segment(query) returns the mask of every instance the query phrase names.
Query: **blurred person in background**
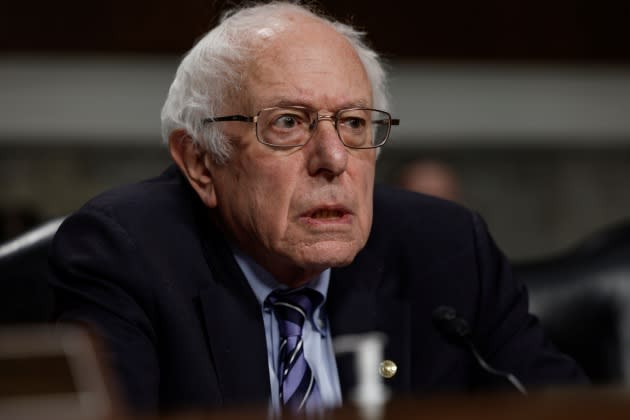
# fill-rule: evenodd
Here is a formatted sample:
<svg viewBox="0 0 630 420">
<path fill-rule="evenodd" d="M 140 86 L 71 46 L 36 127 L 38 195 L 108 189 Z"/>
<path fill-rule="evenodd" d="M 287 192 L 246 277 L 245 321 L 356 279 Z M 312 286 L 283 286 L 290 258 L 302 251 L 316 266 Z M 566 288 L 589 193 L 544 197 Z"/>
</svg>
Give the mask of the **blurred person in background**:
<svg viewBox="0 0 630 420">
<path fill-rule="evenodd" d="M 462 202 L 461 191 L 459 179 L 457 174 L 451 166 L 442 161 L 434 159 L 418 159 L 405 164 L 399 172 L 396 181 L 396 185 L 409 190 L 423 193 L 455 202 Z"/>
</svg>

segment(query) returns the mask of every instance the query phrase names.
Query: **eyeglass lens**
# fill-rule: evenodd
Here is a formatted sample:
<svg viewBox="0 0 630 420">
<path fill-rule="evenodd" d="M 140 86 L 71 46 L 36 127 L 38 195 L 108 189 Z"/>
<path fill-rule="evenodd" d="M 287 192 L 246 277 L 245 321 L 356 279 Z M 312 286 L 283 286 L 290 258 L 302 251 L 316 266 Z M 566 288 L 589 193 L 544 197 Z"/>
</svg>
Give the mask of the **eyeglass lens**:
<svg viewBox="0 0 630 420">
<path fill-rule="evenodd" d="M 261 111 L 258 117 L 257 126 L 257 132 L 259 139 L 265 143 L 283 147 L 303 145 L 309 140 L 318 123 L 318 120 L 327 119 L 305 109 L 297 108 L 269 108 Z M 385 112 L 367 109 L 350 109 L 340 111 L 337 115 L 336 129 L 343 143 L 350 147 L 365 148 L 380 146 L 387 139 L 391 121 L 389 115 Z"/>
</svg>

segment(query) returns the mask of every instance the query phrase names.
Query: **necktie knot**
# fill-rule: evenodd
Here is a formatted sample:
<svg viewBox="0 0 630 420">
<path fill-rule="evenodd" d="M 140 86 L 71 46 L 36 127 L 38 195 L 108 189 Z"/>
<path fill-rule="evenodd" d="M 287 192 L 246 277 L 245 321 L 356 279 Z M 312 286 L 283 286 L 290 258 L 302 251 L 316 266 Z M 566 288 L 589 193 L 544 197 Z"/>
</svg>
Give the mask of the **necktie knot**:
<svg viewBox="0 0 630 420">
<path fill-rule="evenodd" d="M 314 310 L 322 301 L 321 293 L 309 288 L 288 291 L 276 290 L 269 295 L 268 300 L 278 319 L 279 330 L 281 337 L 301 336 L 305 320 L 311 318 Z"/>
</svg>

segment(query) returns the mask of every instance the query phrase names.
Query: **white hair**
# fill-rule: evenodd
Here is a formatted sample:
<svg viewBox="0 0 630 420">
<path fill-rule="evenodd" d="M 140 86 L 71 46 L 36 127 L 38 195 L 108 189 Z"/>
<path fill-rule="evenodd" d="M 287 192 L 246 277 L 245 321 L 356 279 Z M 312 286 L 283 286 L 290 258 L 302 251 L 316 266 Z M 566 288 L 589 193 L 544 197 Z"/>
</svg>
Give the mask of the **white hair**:
<svg viewBox="0 0 630 420">
<path fill-rule="evenodd" d="M 297 13 L 308 16 L 333 28 L 349 42 L 356 52 L 366 72 L 372 88 L 372 101 L 375 108 L 387 110 L 388 100 L 385 87 L 386 73 L 377 53 L 368 47 L 364 41 L 365 34 L 348 25 L 320 16 L 310 7 L 294 3 L 280 1 L 232 10 L 224 14 L 219 25 L 206 34 L 184 57 L 177 70 L 161 112 L 161 125 L 163 141 L 168 142 L 169 137 L 174 130 L 183 129 L 192 137 L 193 141 L 209 151 L 217 163 L 227 163 L 231 153 L 231 144 L 219 128 L 220 124 L 203 124 L 204 118 L 220 115 L 228 98 L 239 93 L 243 75 L 242 70 L 253 55 L 254 42 L 257 32 L 264 28 L 286 24 L 289 15 Z"/>
</svg>

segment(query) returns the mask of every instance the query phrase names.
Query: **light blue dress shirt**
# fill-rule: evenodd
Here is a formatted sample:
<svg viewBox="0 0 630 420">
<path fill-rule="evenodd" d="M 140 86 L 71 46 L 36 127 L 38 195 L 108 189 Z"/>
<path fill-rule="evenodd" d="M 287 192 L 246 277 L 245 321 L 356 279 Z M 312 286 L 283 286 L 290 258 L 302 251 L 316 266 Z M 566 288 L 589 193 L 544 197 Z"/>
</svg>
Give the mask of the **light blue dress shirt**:
<svg viewBox="0 0 630 420">
<path fill-rule="evenodd" d="M 303 331 L 304 355 L 314 375 L 318 385 L 323 405 L 330 408 L 340 406 L 342 401 L 338 374 L 327 317 L 323 306 L 326 300 L 331 270 L 327 269 L 308 283 L 305 287 L 309 287 L 321 293 L 325 300 L 314 310 L 312 318 L 304 324 Z M 287 286 L 276 281 L 273 276 L 241 251 L 233 247 L 233 251 L 237 262 L 243 272 L 261 307 L 266 339 L 271 390 L 271 406 L 274 412 L 279 412 L 281 405 L 279 398 L 279 381 L 277 377 L 280 339 L 277 320 L 273 310 L 265 305 L 265 301 L 271 292 L 276 289 L 287 289 Z"/>
</svg>

